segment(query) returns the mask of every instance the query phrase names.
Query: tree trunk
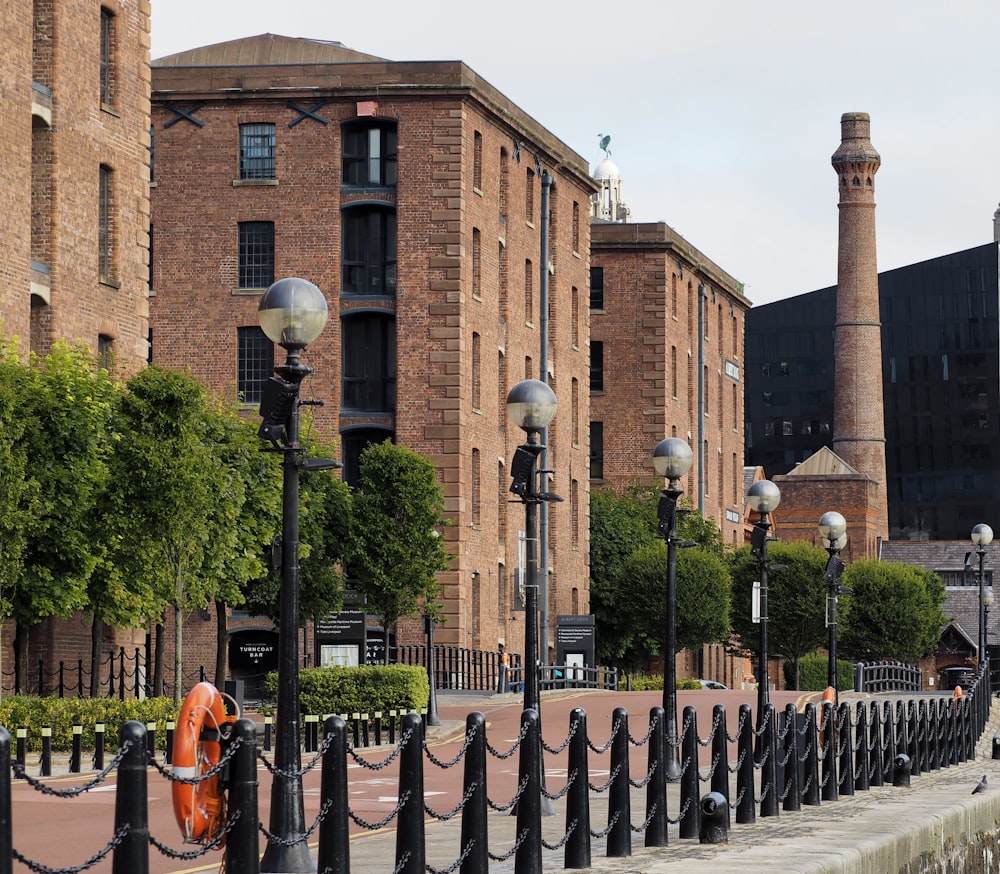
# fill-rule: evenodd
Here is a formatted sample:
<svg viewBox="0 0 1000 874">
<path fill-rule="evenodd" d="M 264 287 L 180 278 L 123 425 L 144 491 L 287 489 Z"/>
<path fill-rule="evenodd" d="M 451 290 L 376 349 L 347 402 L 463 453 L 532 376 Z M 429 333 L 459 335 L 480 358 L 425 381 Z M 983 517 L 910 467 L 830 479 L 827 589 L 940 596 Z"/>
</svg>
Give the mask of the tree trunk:
<svg viewBox="0 0 1000 874">
<path fill-rule="evenodd" d="M 104 621 L 95 614 L 92 621 L 91 632 L 91 650 L 90 697 L 95 698 L 100 696 L 101 679 L 100 675 L 101 665 L 101 646 L 103 642 L 105 625 Z"/>
<path fill-rule="evenodd" d="M 227 678 L 227 662 L 228 644 L 227 613 L 225 601 L 215 600 L 216 614 L 216 627 L 217 637 L 215 673 L 215 684 L 217 688 L 222 689 Z"/>
<path fill-rule="evenodd" d="M 157 622 L 155 629 L 154 662 L 153 695 L 159 697 L 164 695 L 164 648 L 163 644 L 165 628 L 165 623 L 163 619 Z"/>
<path fill-rule="evenodd" d="M 15 666 L 15 694 L 28 694 L 27 676 L 28 634 L 22 622 L 17 621 L 14 642 Z"/>
<path fill-rule="evenodd" d="M 184 695 L 184 681 L 182 669 L 183 661 L 182 647 L 183 643 L 183 621 L 180 605 L 174 604 L 174 673 L 175 679 L 173 700 L 179 705 Z"/>
</svg>

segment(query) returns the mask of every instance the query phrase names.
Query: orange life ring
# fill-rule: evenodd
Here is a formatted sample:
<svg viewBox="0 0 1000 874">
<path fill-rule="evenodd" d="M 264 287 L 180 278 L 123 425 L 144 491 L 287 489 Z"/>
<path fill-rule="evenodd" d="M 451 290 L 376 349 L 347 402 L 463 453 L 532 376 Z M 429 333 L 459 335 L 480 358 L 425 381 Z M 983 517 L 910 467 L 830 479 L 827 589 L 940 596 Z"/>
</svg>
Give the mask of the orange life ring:
<svg viewBox="0 0 1000 874">
<path fill-rule="evenodd" d="M 222 697 L 214 685 L 208 682 L 200 682 L 192 688 L 184 700 L 178 717 L 173 746 L 172 774 L 187 779 L 198 777 L 219 762 L 220 746 L 218 740 L 202 740 L 202 727 L 219 730 L 228 721 Z M 196 783 L 172 783 L 172 799 L 176 819 L 186 843 L 212 841 L 218 834 L 224 818 L 224 804 L 218 774 Z"/>
<path fill-rule="evenodd" d="M 956 702 L 965 697 L 962 687 L 959 685 L 957 685 L 954 690 L 953 697 Z"/>
<path fill-rule="evenodd" d="M 828 686 L 824 691 L 821 699 L 818 718 L 822 721 L 823 717 L 824 706 L 828 701 L 831 705 L 831 719 L 836 720 L 837 694 L 836 689 L 832 686 Z M 825 730 L 819 730 L 818 741 L 821 748 L 825 745 Z"/>
</svg>

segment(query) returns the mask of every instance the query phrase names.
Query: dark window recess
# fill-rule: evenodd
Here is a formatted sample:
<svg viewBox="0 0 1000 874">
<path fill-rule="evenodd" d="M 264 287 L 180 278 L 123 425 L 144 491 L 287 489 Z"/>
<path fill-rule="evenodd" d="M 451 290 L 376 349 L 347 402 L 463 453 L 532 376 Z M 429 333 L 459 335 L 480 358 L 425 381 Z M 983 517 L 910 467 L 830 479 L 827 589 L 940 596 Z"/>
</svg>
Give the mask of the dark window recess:
<svg viewBox="0 0 1000 874">
<path fill-rule="evenodd" d="M 396 353 L 395 320 L 391 317 L 370 313 L 343 318 L 343 349 L 342 406 L 346 410 L 394 413 L 396 404 Z"/>
<path fill-rule="evenodd" d="M 394 434 L 391 430 L 376 428 L 360 428 L 341 433 L 341 441 L 343 468 L 342 473 L 343 479 L 348 485 L 357 486 L 360 479 L 360 456 L 368 446 L 389 440 L 394 442 Z"/>
<path fill-rule="evenodd" d="M 343 184 L 357 186 L 395 186 L 397 179 L 397 132 L 394 124 L 353 123 L 344 127 L 342 152 L 343 172 Z"/>
<path fill-rule="evenodd" d="M 595 310 L 603 310 L 605 305 L 604 298 L 604 267 L 591 267 L 590 272 L 590 309 Z"/>
<path fill-rule="evenodd" d="M 591 341 L 590 348 L 590 387 L 591 391 L 604 391 L 604 367 L 603 342 L 599 341 Z"/>
<path fill-rule="evenodd" d="M 603 422 L 593 420 L 590 424 L 590 478 L 595 479 L 604 479 L 604 441 Z"/>
<path fill-rule="evenodd" d="M 266 288 L 274 282 L 274 263 L 275 259 L 274 222 L 240 222 L 239 227 L 239 245 L 238 288 Z"/>
<path fill-rule="evenodd" d="M 342 287 L 344 293 L 371 295 L 394 295 L 396 290 L 396 215 L 392 209 L 361 207 L 345 210 L 343 221 L 343 246 Z"/>
<path fill-rule="evenodd" d="M 239 402 L 247 404 L 258 404 L 261 398 L 263 387 L 273 372 L 274 366 L 274 345 L 259 326 L 238 327 L 237 387 Z"/>
<path fill-rule="evenodd" d="M 276 140 L 275 125 L 271 123 L 255 123 L 239 125 L 239 179 L 244 180 L 259 180 L 274 179 L 276 172 L 275 162 Z"/>
</svg>

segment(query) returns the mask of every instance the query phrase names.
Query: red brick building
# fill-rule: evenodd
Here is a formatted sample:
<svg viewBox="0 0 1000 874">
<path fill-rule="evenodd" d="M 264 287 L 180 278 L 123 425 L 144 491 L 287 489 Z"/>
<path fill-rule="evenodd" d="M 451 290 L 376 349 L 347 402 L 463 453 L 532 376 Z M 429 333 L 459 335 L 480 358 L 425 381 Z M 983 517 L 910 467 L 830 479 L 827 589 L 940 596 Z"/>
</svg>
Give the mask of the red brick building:
<svg viewBox="0 0 1000 874">
<path fill-rule="evenodd" d="M 148 356 L 147 320 L 149 187 L 149 2 L 145 0 L 38 0 L 5 4 L 0 44 L 0 199 L 5 205 L 2 235 L 4 256 L 0 261 L 0 334 L 18 338 L 20 352 L 46 354 L 57 339 L 86 343 L 101 359 L 128 374 L 144 365 Z M 29 656 L 32 677 L 39 659 L 50 684 L 61 658 L 74 668 L 79 657 L 89 666 L 90 617 L 82 616 L 67 622 L 45 622 L 30 631 Z M 12 666 L 13 625 L 4 623 L 2 661 L 7 689 Z M 108 650 L 135 643 L 130 632 L 108 637 Z"/>
<path fill-rule="evenodd" d="M 510 501 L 510 459 L 525 435 L 506 421 L 505 394 L 520 379 L 541 377 L 540 283 L 544 266 L 549 280 L 548 380 L 559 398 L 559 410 L 549 430 L 548 466 L 555 470 L 549 489 L 565 499 L 549 511 L 549 617 L 588 610 L 588 519 L 587 434 L 589 199 L 594 189 L 585 161 L 461 62 L 391 62 L 326 42 L 265 35 L 200 48 L 153 61 L 152 119 L 154 138 L 152 360 L 166 367 L 183 367 L 254 415 L 276 352 L 257 326 L 260 293 L 277 277 L 301 275 L 324 290 L 332 313 L 325 332 L 303 355 L 313 370 L 302 391 L 325 402 L 315 413 L 316 427 L 340 438 L 347 481 L 355 476 L 358 455 L 367 443 L 391 438 L 433 459 L 441 474 L 451 524 L 444 533 L 455 561 L 444 575 L 446 622 L 437 631 L 437 642 L 493 650 L 502 639 L 517 652 L 523 645 L 523 615 L 515 613 L 513 590 L 524 507 Z M 541 264 L 542 174 L 556 180 L 551 190 L 547 265 Z M 185 645 L 186 658 L 212 663 L 193 640 Z"/>
<path fill-rule="evenodd" d="M 662 487 L 663 482 L 652 469 L 652 452 L 660 440 L 673 436 L 683 438 L 694 451 L 694 465 L 681 485 L 686 497 L 708 518 L 713 518 L 727 544 L 742 545 L 744 533 L 743 409 L 743 332 L 745 314 L 750 305 L 739 282 L 664 223 L 603 222 L 598 216 L 609 208 L 601 198 L 595 198 L 595 220 L 591 227 L 591 375 L 590 412 L 592 484 L 622 489 L 637 481 Z M 617 176 L 617 169 L 607 160 L 599 166 L 596 176 L 613 203 L 621 192 L 620 184 L 608 188 Z M 620 204 L 612 214 L 628 215 Z"/>
</svg>

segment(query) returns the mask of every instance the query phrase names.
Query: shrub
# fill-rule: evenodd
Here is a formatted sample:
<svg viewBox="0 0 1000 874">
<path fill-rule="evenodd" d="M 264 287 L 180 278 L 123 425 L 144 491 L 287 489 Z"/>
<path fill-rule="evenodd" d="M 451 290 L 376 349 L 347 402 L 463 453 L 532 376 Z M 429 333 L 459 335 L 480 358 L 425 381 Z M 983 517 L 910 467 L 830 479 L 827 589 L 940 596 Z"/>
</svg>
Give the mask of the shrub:
<svg viewBox="0 0 1000 874">
<path fill-rule="evenodd" d="M 82 726 L 81 746 L 85 749 L 93 749 L 95 745 L 95 725 L 102 722 L 105 726 L 105 744 L 110 749 L 117 748 L 119 728 L 127 721 L 135 720 L 147 725 L 156 724 L 156 742 L 159 749 L 165 749 L 166 722 L 176 720 L 178 708 L 172 698 L 163 697 L 140 700 L 131 699 L 122 701 L 114 698 L 62 698 L 26 696 L 18 695 L 0 699 L 0 724 L 9 730 L 13 744 L 18 728 L 27 730 L 26 750 L 38 752 L 41 748 L 41 728 L 52 728 L 52 751 L 63 752 L 72 750 L 72 727 L 76 724 Z"/>
<path fill-rule="evenodd" d="M 385 666 L 334 667 L 306 669 L 300 672 L 300 713 L 315 715 L 385 712 L 390 710 L 421 711 L 427 707 L 429 699 L 429 684 L 426 670 L 420 666 L 391 665 Z M 270 673 L 266 680 L 266 688 L 276 698 L 278 685 L 277 673 Z"/>
<path fill-rule="evenodd" d="M 800 680 L 799 687 L 800 691 L 822 691 L 828 687 L 828 656 L 818 653 L 813 653 L 801 657 L 799 663 Z M 848 691 L 854 689 L 854 666 L 852 661 L 837 660 L 837 691 Z M 790 689 L 794 681 L 792 661 L 784 661 L 784 673 L 786 681 Z"/>
</svg>

